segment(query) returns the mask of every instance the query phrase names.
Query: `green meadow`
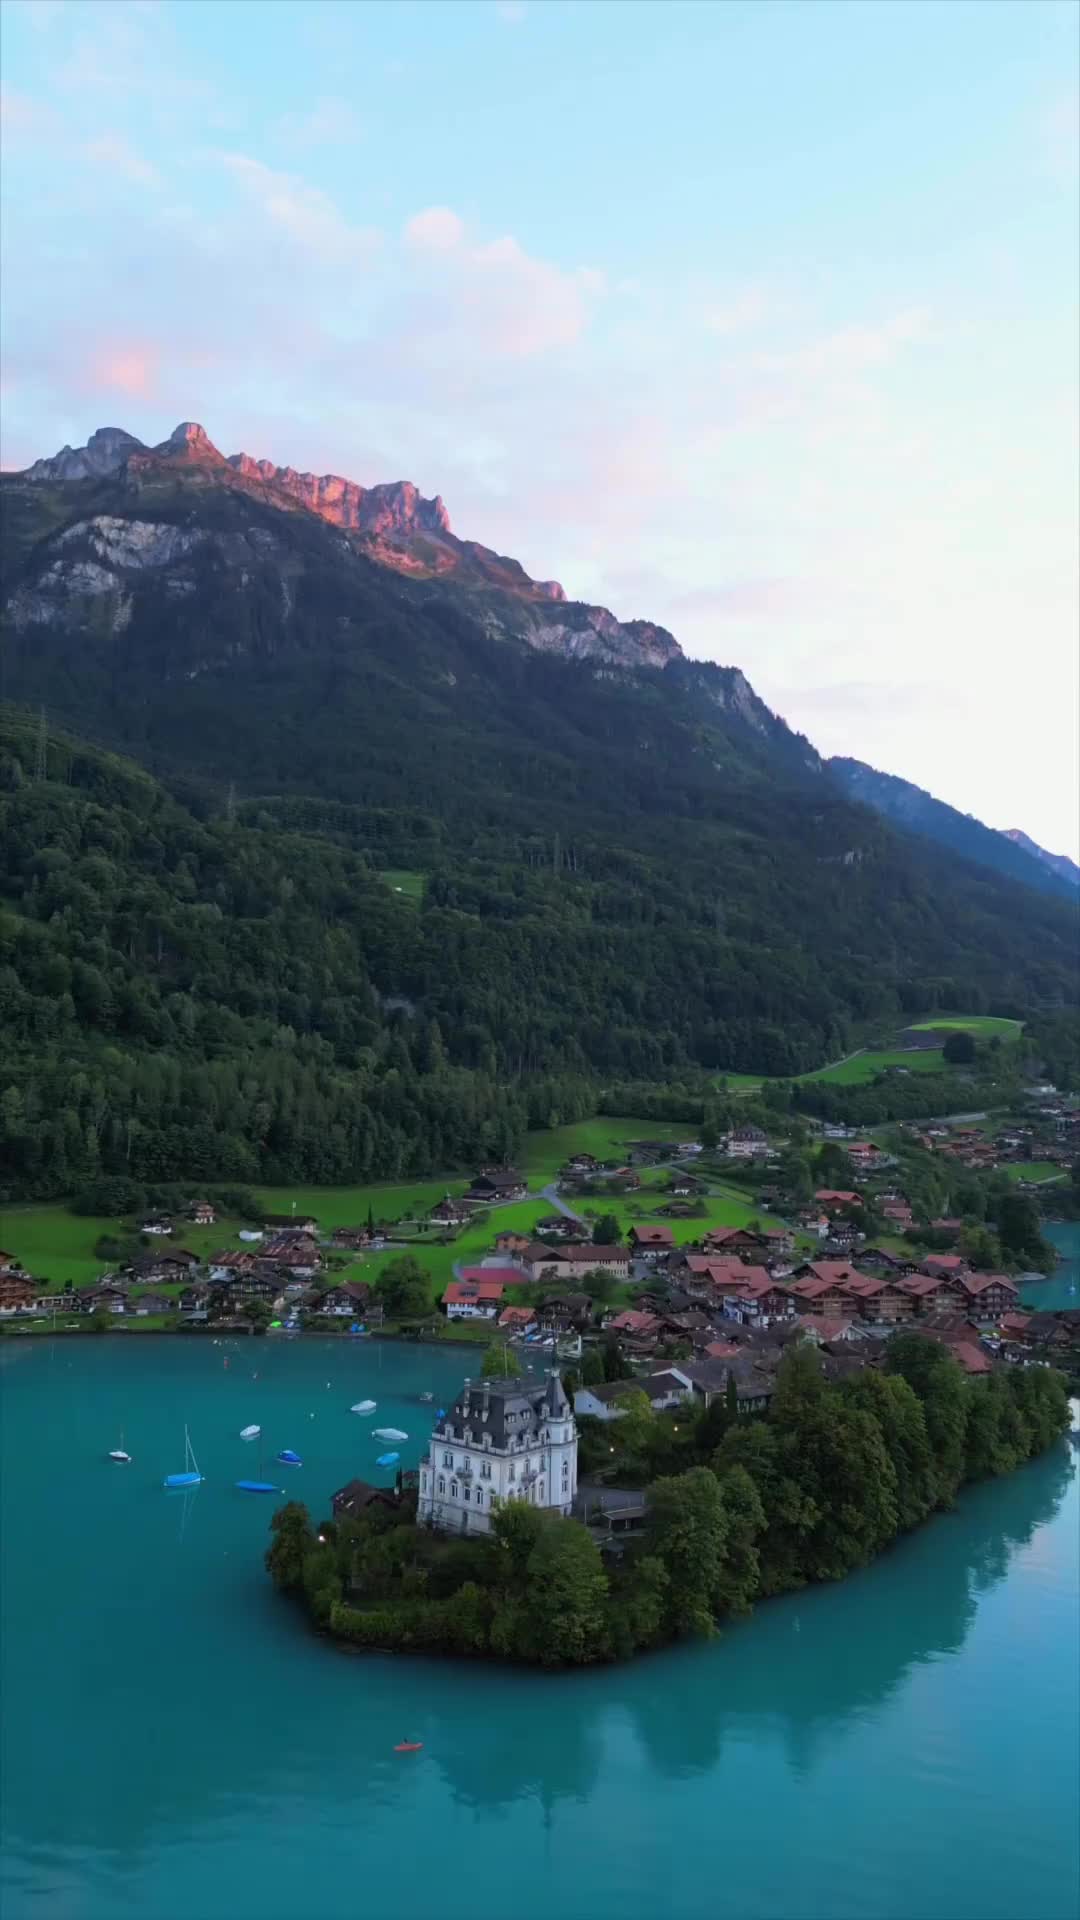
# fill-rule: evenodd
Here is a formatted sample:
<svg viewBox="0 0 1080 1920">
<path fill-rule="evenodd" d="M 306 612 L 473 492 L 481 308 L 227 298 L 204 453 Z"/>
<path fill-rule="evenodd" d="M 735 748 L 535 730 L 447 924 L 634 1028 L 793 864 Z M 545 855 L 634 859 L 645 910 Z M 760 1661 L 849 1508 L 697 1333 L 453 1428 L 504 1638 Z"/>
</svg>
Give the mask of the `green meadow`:
<svg viewBox="0 0 1080 1920">
<path fill-rule="evenodd" d="M 933 1019 L 914 1023 L 911 1030 L 917 1032 L 942 1030 L 967 1031 L 977 1038 L 988 1039 L 994 1037 L 1011 1040 L 1019 1039 L 1023 1025 L 1021 1021 L 1009 1018 L 989 1016 L 958 1015 L 954 1016 L 938 1016 Z"/>
<path fill-rule="evenodd" d="M 1043 1182 L 1059 1180 L 1066 1177 L 1063 1171 L 1052 1163 L 1045 1162 L 1027 1163 L 1020 1162 L 1006 1165 L 1001 1169 L 1011 1181 Z"/>
<path fill-rule="evenodd" d="M 490 1210 L 469 1225 L 449 1244 L 438 1244 L 439 1231 L 426 1220 L 430 1207 L 447 1193 L 459 1198 L 469 1183 L 462 1172 L 421 1181 L 323 1188 L 305 1185 L 254 1188 L 256 1200 L 269 1213 L 315 1217 L 323 1230 L 366 1224 L 369 1212 L 376 1221 L 401 1222 L 395 1234 L 421 1262 L 431 1277 L 433 1297 L 440 1297 L 457 1264 L 472 1265 L 494 1250 L 495 1233 L 510 1229 L 532 1233 L 538 1220 L 554 1210 L 542 1192 L 571 1153 L 589 1152 L 599 1159 L 621 1158 L 631 1140 L 643 1138 L 678 1140 L 694 1133 L 686 1123 L 672 1124 L 606 1116 L 528 1135 L 522 1162 L 533 1197 Z M 131 1233 L 132 1221 L 75 1215 L 59 1204 L 9 1208 L 0 1213 L 0 1245 L 51 1287 L 89 1285 L 107 1269 L 92 1251 L 99 1235 Z M 602 1215 L 614 1215 L 624 1235 L 634 1223 L 662 1219 L 658 1209 L 667 1203 L 667 1168 L 645 1170 L 641 1190 L 626 1196 L 587 1195 L 567 1201 L 585 1220 L 584 1235 Z M 742 1226 L 762 1210 L 735 1187 L 717 1185 L 717 1191 L 701 1197 L 700 1210 L 689 1218 L 669 1221 L 677 1244 L 693 1241 L 711 1226 Z M 218 1248 L 234 1245 L 243 1221 L 224 1219 L 204 1228 L 179 1224 L 172 1240 L 159 1244 L 184 1246 L 203 1258 Z M 397 1246 L 356 1255 L 331 1271 L 343 1278 L 375 1280 L 381 1268 L 403 1250 Z"/>
<path fill-rule="evenodd" d="M 388 870 L 382 872 L 381 877 L 386 885 L 393 891 L 418 905 L 422 902 L 426 881 L 426 875 L 420 872 L 408 870 Z"/>
</svg>

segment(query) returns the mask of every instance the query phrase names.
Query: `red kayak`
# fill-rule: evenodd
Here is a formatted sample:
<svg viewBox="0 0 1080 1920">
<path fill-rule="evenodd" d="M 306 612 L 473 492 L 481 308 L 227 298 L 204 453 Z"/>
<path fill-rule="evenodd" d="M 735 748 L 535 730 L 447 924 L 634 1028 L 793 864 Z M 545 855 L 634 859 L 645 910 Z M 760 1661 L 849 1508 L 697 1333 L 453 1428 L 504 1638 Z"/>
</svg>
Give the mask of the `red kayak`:
<svg viewBox="0 0 1080 1920">
<path fill-rule="evenodd" d="M 401 1753 L 412 1752 L 422 1750 L 423 1743 L 419 1742 L 403 1742 L 396 1745 L 393 1750 L 397 1753 Z"/>
</svg>

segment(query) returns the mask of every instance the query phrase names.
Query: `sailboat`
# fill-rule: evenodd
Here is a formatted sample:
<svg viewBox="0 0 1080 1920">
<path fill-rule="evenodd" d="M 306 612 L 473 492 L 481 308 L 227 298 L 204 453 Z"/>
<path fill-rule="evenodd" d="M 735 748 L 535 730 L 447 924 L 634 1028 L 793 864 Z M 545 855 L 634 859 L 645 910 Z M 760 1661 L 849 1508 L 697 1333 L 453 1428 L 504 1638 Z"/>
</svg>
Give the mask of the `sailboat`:
<svg viewBox="0 0 1080 1920">
<path fill-rule="evenodd" d="M 407 1440 L 409 1436 L 404 1430 L 391 1427 L 373 1429 L 375 1438 L 392 1442 L 399 1442 Z"/>
<path fill-rule="evenodd" d="M 193 1452 L 187 1426 L 185 1425 L 184 1433 L 185 1445 L 185 1470 L 180 1473 L 166 1475 L 163 1485 L 170 1489 L 191 1487 L 200 1484 L 203 1479 Z"/>
<path fill-rule="evenodd" d="M 260 1436 L 261 1432 L 260 1426 L 256 1424 L 251 1424 L 244 1427 L 240 1432 L 240 1437 L 244 1442 L 252 1441 Z"/>
<path fill-rule="evenodd" d="M 127 1464 L 131 1463 L 132 1457 L 123 1447 L 123 1431 L 120 1433 L 120 1444 L 117 1448 L 109 1450 L 108 1458 L 115 1463 Z"/>
<path fill-rule="evenodd" d="M 373 1400 L 367 1399 L 354 1404 L 350 1409 L 353 1413 L 360 1414 L 366 1414 L 375 1411 L 377 1403 Z"/>
<path fill-rule="evenodd" d="M 280 1489 L 274 1484 L 266 1481 L 261 1478 L 263 1470 L 262 1451 L 260 1445 L 259 1469 L 260 1479 L 239 1479 L 235 1484 L 238 1490 L 253 1493 L 277 1493 Z"/>
<path fill-rule="evenodd" d="M 292 1449 L 284 1448 L 276 1456 L 278 1463 L 297 1467 L 302 1466 L 303 1462 L 299 1453 Z"/>
</svg>

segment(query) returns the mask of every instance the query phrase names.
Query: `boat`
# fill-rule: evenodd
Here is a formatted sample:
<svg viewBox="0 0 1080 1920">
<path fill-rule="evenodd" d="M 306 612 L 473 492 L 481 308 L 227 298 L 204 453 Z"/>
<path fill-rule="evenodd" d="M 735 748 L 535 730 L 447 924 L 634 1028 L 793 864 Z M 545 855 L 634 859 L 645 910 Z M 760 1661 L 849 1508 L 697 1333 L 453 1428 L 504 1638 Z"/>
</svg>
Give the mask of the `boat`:
<svg viewBox="0 0 1080 1920">
<path fill-rule="evenodd" d="M 432 1403 L 434 1400 L 434 1396 L 432 1392 L 422 1392 L 419 1396 L 421 1403 Z"/>
<path fill-rule="evenodd" d="M 276 1457 L 279 1464 L 298 1467 L 303 1465 L 301 1456 L 294 1450 L 286 1448 L 281 1450 Z"/>
<path fill-rule="evenodd" d="M 132 1456 L 124 1449 L 122 1444 L 118 1447 L 109 1451 L 108 1456 L 110 1460 L 116 1463 L 126 1464 L 131 1463 Z M 122 1443 L 123 1439 L 123 1434 L 122 1432 L 120 1438 Z"/>
<path fill-rule="evenodd" d="M 368 1399 L 354 1404 L 350 1409 L 353 1413 L 360 1414 L 366 1414 L 375 1411 L 377 1405 L 376 1401 Z"/>
<path fill-rule="evenodd" d="M 261 1433 L 261 1427 L 256 1424 L 250 1424 L 241 1430 L 240 1437 L 243 1441 L 248 1442 L 252 1441 L 259 1437 Z"/>
<path fill-rule="evenodd" d="M 404 1741 L 396 1744 L 393 1750 L 397 1753 L 413 1752 L 422 1750 L 423 1746 L 423 1742 L 408 1741 Z"/>
<path fill-rule="evenodd" d="M 387 1441 L 398 1442 L 407 1440 L 409 1436 L 404 1430 L 388 1427 L 373 1430 L 376 1438 Z"/>
<path fill-rule="evenodd" d="M 184 1432 L 185 1446 L 185 1470 L 180 1473 L 166 1475 L 163 1484 L 166 1488 L 171 1489 L 192 1487 L 202 1483 L 203 1479 L 193 1452 L 187 1427 L 185 1426 Z"/>
<path fill-rule="evenodd" d="M 380 1467 L 390 1467 L 396 1465 L 400 1459 L 400 1454 L 396 1452 L 390 1452 L 378 1457 L 376 1465 Z"/>
<path fill-rule="evenodd" d="M 246 1492 L 263 1494 L 284 1491 L 273 1484 L 260 1478 L 256 1479 L 242 1479 L 235 1482 L 237 1489 Z M 262 1451 L 260 1447 L 259 1471 L 260 1477 L 263 1469 Z"/>
</svg>

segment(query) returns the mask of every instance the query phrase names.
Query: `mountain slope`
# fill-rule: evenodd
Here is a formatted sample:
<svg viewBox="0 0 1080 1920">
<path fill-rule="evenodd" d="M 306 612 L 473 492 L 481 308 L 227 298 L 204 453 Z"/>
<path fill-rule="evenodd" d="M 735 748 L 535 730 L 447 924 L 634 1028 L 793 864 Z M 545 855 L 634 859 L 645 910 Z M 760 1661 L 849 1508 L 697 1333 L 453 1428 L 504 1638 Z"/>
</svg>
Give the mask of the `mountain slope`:
<svg viewBox="0 0 1080 1920">
<path fill-rule="evenodd" d="M 1067 882 L 1072 889 L 1080 889 L 1080 866 L 1065 855 L 1052 854 L 1040 846 L 1021 830 L 1015 828 L 1003 831 L 1003 837 L 1019 848 L 1045 868 Z"/>
<path fill-rule="evenodd" d="M 939 801 L 913 784 L 849 758 L 835 757 L 829 761 L 829 771 L 852 798 L 871 807 L 889 820 L 995 872 L 1063 900 L 1076 901 L 1080 872 L 1062 857 L 1047 855 L 1018 830 L 1002 833 Z"/>
<path fill-rule="evenodd" d="M 811 747 L 767 710 L 737 669 L 691 663 L 664 630 L 570 602 L 545 601 L 509 562 L 498 580 L 466 556 L 447 573 L 425 562 L 432 516 L 412 489 L 366 489 L 401 518 L 389 562 L 374 531 L 336 525 L 277 481 L 226 460 L 188 424 L 157 450 L 133 446 L 115 430 L 76 455 L 76 478 L 53 466 L 3 479 L 3 687 L 9 706 L 0 739 L 6 982 L 14 1139 L 27 1140 L 21 1186 L 38 1192 L 85 1149 L 111 1170 L 127 1156 L 130 1119 L 148 1160 L 171 1158 L 176 1170 L 273 1168 L 322 1179 L 416 1171 L 482 1151 L 506 1152 L 518 1129 L 587 1103 L 612 1079 L 670 1083 L 720 1069 L 797 1073 L 845 1052 L 868 1032 L 940 1007 L 1022 1014 L 1074 994 L 1074 924 L 1061 904 L 900 833 L 843 794 Z M 420 911 L 391 895 L 378 874 L 401 867 L 424 877 Z M 62 1157 L 53 1120 L 79 1082 Z M 144 772 L 84 744 L 86 736 L 138 759 Z"/>
</svg>

